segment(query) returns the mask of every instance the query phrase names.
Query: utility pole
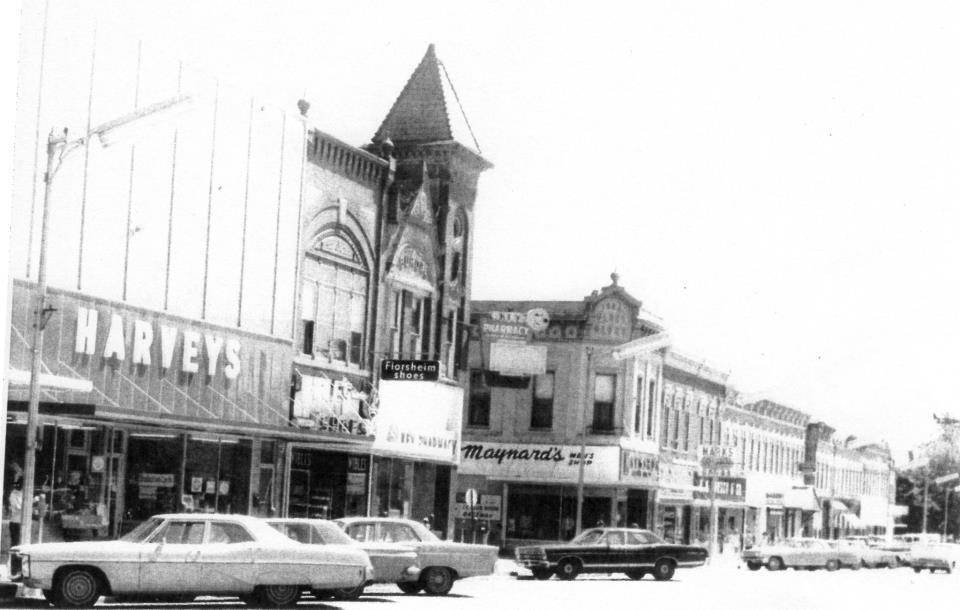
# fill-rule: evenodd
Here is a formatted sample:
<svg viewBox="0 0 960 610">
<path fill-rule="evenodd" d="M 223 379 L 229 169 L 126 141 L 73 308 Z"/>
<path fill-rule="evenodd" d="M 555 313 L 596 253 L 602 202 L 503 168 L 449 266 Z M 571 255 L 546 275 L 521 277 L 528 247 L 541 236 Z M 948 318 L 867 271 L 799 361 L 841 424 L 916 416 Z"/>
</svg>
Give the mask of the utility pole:
<svg viewBox="0 0 960 610">
<path fill-rule="evenodd" d="M 584 486 L 586 439 L 585 434 L 587 405 L 589 401 L 589 392 L 591 375 L 590 374 L 594 348 L 589 346 L 585 348 L 586 356 L 586 382 L 584 388 L 584 398 L 580 414 L 579 428 L 581 444 L 580 445 L 579 454 L 576 507 L 576 514 L 575 535 L 579 535 L 582 530 L 582 514 L 584 494 Z"/>
</svg>

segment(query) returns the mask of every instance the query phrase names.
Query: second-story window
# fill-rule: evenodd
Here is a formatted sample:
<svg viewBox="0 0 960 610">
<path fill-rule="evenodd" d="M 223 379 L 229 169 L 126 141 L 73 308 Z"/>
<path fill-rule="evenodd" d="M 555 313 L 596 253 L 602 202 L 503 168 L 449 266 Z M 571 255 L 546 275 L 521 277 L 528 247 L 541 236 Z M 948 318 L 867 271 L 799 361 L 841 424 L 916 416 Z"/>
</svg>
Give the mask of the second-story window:
<svg viewBox="0 0 960 610">
<path fill-rule="evenodd" d="M 470 381 L 470 391 L 468 407 L 467 425 L 471 427 L 489 427 L 490 423 L 490 417 L 491 395 L 490 388 L 486 385 L 483 372 L 479 370 L 471 370 Z"/>
<path fill-rule="evenodd" d="M 595 376 L 594 390 L 593 419 L 593 430 L 596 432 L 610 432 L 614 430 L 614 419 L 615 393 L 616 379 L 615 375 L 603 375 L 599 374 Z"/>
<path fill-rule="evenodd" d="M 362 365 L 363 340 L 366 318 L 368 273 L 357 250 L 346 237 L 337 234 L 320 235 L 309 249 L 304 261 L 301 290 L 301 318 L 300 341 L 302 353 L 309 355 L 323 355 L 331 360 L 356 365 Z"/>
<path fill-rule="evenodd" d="M 552 371 L 544 374 L 536 376 L 533 381 L 533 392 L 531 412 L 531 420 L 530 425 L 531 429 L 548 429 L 552 428 L 552 422 L 554 395 L 554 387 L 555 375 Z"/>
<path fill-rule="evenodd" d="M 398 358 L 419 359 L 424 356 L 429 344 L 428 332 L 431 302 L 428 298 L 405 289 L 398 289 L 393 294 L 393 308 L 391 322 L 392 344 L 393 355 Z"/>
</svg>

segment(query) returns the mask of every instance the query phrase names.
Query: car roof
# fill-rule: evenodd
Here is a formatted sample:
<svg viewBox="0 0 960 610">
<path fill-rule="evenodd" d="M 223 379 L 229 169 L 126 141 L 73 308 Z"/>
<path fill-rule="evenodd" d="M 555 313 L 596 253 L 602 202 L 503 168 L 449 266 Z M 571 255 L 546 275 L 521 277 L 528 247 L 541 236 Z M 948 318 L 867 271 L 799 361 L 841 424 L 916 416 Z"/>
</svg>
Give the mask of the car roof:
<svg viewBox="0 0 960 610">
<path fill-rule="evenodd" d="M 151 518 L 182 520 L 205 520 L 209 519 L 230 520 L 247 523 L 262 523 L 263 521 L 256 517 L 245 515 L 215 513 L 168 513 L 155 515 Z"/>
<path fill-rule="evenodd" d="M 415 524 L 419 524 L 420 522 L 410 519 L 383 517 L 344 517 L 333 520 L 345 524 L 351 524 L 360 522 L 369 523 L 394 523 Z"/>
</svg>

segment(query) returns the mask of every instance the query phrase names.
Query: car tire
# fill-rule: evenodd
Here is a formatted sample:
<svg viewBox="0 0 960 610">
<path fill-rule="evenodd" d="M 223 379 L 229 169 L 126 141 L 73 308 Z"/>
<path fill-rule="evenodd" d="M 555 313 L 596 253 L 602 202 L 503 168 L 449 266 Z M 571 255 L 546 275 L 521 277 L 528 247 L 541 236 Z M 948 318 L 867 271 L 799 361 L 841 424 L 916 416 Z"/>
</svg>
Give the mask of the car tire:
<svg viewBox="0 0 960 610">
<path fill-rule="evenodd" d="M 647 574 L 644 570 L 635 569 L 633 570 L 629 570 L 625 572 L 626 576 L 632 580 L 640 580 Z"/>
<path fill-rule="evenodd" d="M 839 569 L 840 565 L 839 561 L 835 559 L 831 559 L 826 562 L 825 567 L 827 571 L 835 571 Z"/>
<path fill-rule="evenodd" d="M 558 565 L 557 571 L 556 573 L 558 578 L 562 580 L 573 580 L 578 576 L 581 570 L 581 565 L 579 561 L 575 559 L 563 559 Z"/>
<path fill-rule="evenodd" d="M 774 556 L 769 558 L 766 566 L 768 570 L 773 571 L 778 571 L 784 569 L 784 564 L 783 560 L 779 557 Z"/>
<path fill-rule="evenodd" d="M 356 587 L 335 589 L 332 594 L 334 599 L 344 601 L 357 600 L 363 593 L 365 588 L 365 584 L 361 584 Z"/>
<path fill-rule="evenodd" d="M 929 568 L 929 572 L 932 574 L 936 573 L 937 569 L 935 568 Z"/>
<path fill-rule="evenodd" d="M 421 581 L 425 594 L 432 596 L 442 596 L 447 595 L 453 586 L 454 578 L 453 574 L 449 569 L 442 567 L 430 567 L 425 570 L 421 576 Z"/>
<path fill-rule="evenodd" d="M 256 598 L 263 607 L 274 608 L 295 606 L 299 599 L 301 594 L 299 586 L 295 585 L 265 585 L 258 588 Z"/>
<path fill-rule="evenodd" d="M 415 595 L 419 593 L 423 588 L 422 584 L 418 582 L 399 582 L 397 584 L 399 588 L 404 594 L 409 595 Z"/>
<path fill-rule="evenodd" d="M 763 566 L 763 564 L 759 562 L 747 562 L 747 566 L 749 570 L 753 571 L 757 571 L 761 569 Z"/>
<path fill-rule="evenodd" d="M 666 559 L 660 559 L 655 563 L 653 574 L 656 580 L 661 581 L 668 581 L 672 579 L 675 571 L 675 565 L 673 561 Z"/>
<path fill-rule="evenodd" d="M 539 568 L 531 570 L 533 577 L 538 580 L 546 580 L 550 579 L 553 574 L 552 570 L 544 568 Z"/>
<path fill-rule="evenodd" d="M 861 568 L 866 566 L 865 562 L 862 561 L 858 562 L 856 561 L 850 565 L 851 569 L 855 571 L 861 569 Z"/>
<path fill-rule="evenodd" d="M 57 598 L 57 605 L 62 607 L 79 608 L 84 608 L 93 606 L 101 595 L 101 584 L 98 577 L 91 570 L 83 568 L 74 568 L 66 571 L 58 577 L 54 589 L 54 593 Z"/>
<path fill-rule="evenodd" d="M 51 589 L 45 589 L 41 591 L 45 600 L 49 603 L 53 605 L 58 605 L 59 599 L 55 590 Z"/>
<path fill-rule="evenodd" d="M 918 574 L 921 573 L 922 570 L 923 569 L 917 566 L 914 566 L 913 569 L 914 572 Z"/>
</svg>

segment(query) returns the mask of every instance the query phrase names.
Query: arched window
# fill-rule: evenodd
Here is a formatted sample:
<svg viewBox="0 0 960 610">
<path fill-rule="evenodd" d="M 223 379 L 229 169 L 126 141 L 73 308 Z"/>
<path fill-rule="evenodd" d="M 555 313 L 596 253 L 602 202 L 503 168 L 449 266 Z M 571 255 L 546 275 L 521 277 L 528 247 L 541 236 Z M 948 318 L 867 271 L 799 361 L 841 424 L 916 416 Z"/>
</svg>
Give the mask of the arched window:
<svg viewBox="0 0 960 610">
<path fill-rule="evenodd" d="M 301 303 L 301 350 L 303 354 L 325 357 L 329 360 L 359 366 L 364 364 L 363 351 L 367 306 L 369 275 L 368 266 L 350 236 L 339 232 L 325 232 L 317 236 L 307 249 L 302 270 Z"/>
</svg>

